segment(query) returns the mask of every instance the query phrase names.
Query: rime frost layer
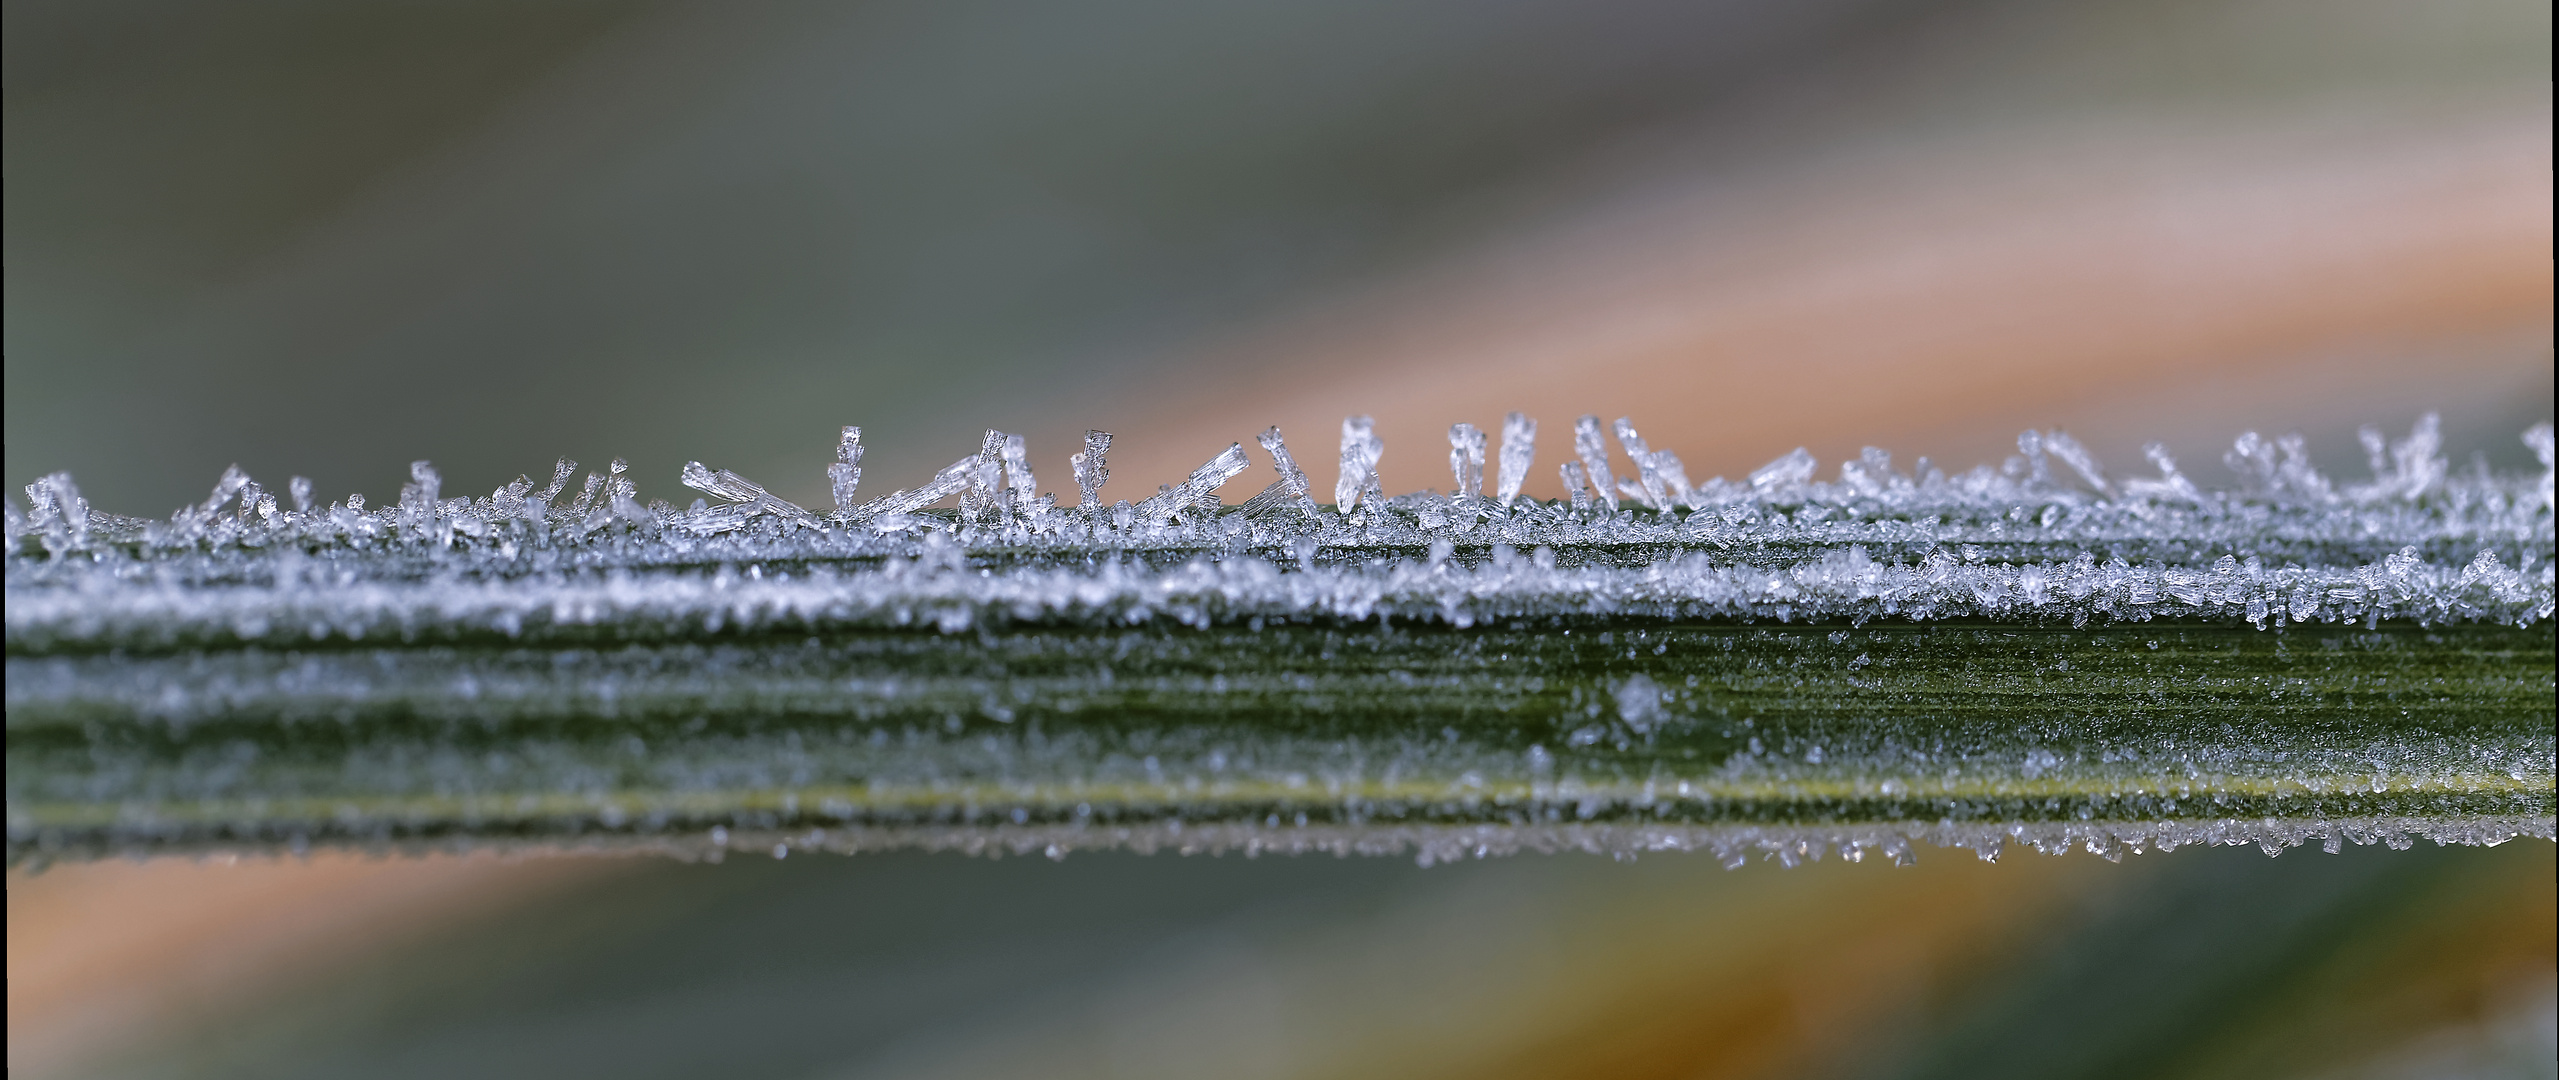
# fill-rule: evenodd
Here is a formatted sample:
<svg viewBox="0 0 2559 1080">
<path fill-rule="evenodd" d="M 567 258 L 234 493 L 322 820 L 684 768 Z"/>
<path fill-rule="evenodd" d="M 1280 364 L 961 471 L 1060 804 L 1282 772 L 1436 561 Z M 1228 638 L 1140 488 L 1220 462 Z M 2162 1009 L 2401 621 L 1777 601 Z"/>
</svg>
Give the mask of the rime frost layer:
<svg viewBox="0 0 2559 1080">
<path fill-rule="evenodd" d="M 8 510 L 7 637 L 11 651 L 531 635 L 598 629 L 633 636 L 924 625 L 950 631 L 1009 624 L 1418 619 L 1458 624 L 1549 617 L 1725 618 L 1774 621 L 1981 618 L 2080 625 L 2171 617 L 2270 624 L 2398 622 L 2530 625 L 2553 610 L 2551 478 L 2454 474 L 2439 457 L 2432 422 L 2379 453 L 2371 482 L 2338 486 L 2309 467 L 2297 442 L 2243 437 L 2229 456 L 2243 483 L 2230 491 L 2203 491 L 2160 454 L 2162 477 L 2115 483 L 2065 435 L 2029 432 L 2004 468 L 1902 475 L 1875 449 L 1820 483 L 1800 450 L 1739 483 L 1689 484 L 1675 458 L 1616 425 L 1642 479 L 1615 480 L 1595 417 L 1576 428 L 1579 475 L 1619 489 L 1561 504 L 1480 496 L 1484 434 L 1461 424 L 1451 455 L 1459 494 L 1373 495 L 1378 444 L 1367 423 L 1346 423 L 1341 511 L 1319 508 L 1275 428 L 1261 438 L 1280 476 L 1243 507 L 1221 506 L 1216 491 L 1248 466 L 1239 444 L 1140 504 L 1097 505 L 1109 435 L 1096 432 L 1077 462 L 1086 503 L 1067 509 L 1035 494 L 1019 440 L 999 434 L 923 487 L 820 517 L 729 471 L 688 464 L 682 479 L 720 502 L 642 504 L 618 466 L 562 499 L 574 466 L 564 460 L 539 492 L 523 477 L 482 498 L 443 498 L 435 470 L 421 462 L 397 506 L 311 506 L 297 477 L 292 509 L 233 469 L 206 500 L 159 523 L 92 513 L 64 475 L 31 484 L 32 511 Z M 852 505 L 859 431 L 848 428 L 835 497 Z M 960 500 L 957 513 L 928 511 L 926 496 Z M 2549 462 L 2549 428 L 2527 436 Z"/>
<path fill-rule="evenodd" d="M 1716 846 L 1737 819 L 1800 850 L 1858 849 L 1860 821 L 1941 819 L 1939 842 L 2105 832 L 2107 845 L 2212 837 L 2364 836 L 2548 836 L 2551 807 L 2552 438 L 2547 425 L 2525 435 L 2544 465 L 2537 478 L 2451 470 L 2430 418 L 2397 443 L 2368 432 L 2372 479 L 2342 484 L 2312 470 L 2299 440 L 2241 436 L 2225 459 L 2237 484 L 2208 490 L 2153 447 L 2154 476 L 2117 480 L 2066 434 L 2028 431 L 2007 463 L 1954 475 L 1870 449 L 1827 482 L 1800 449 L 1737 481 L 1691 482 L 1675 453 L 1650 446 L 1630 421 L 1577 420 L 1562 502 L 1517 497 L 1534 462 L 1536 421 L 1513 413 L 1496 456 L 1472 424 L 1450 429 L 1451 491 L 1384 497 L 1375 482 L 1384 448 L 1364 416 L 1344 422 L 1337 504 L 1324 507 L 1276 428 L 1258 436 L 1274 478 L 1238 507 L 1219 494 L 1253 463 L 1239 442 L 1137 503 L 1105 496 L 1111 434 L 1092 431 L 1073 460 L 1078 506 L 1039 492 L 1022 439 L 997 431 L 920 487 L 862 500 L 860 429 L 843 430 L 825 512 L 796 506 L 736 473 L 688 463 L 689 508 L 645 501 L 619 461 L 578 481 L 571 461 L 476 498 L 446 497 L 435 469 L 418 462 L 396 505 L 318 504 L 298 477 L 283 500 L 234 468 L 204 501 L 156 522 L 92 512 L 67 475 L 42 478 L 6 514 L 10 857 L 155 844 L 603 832 L 819 829 L 960 845 L 935 829 L 1119 829 L 1140 845 L 1268 827 L 1405 829 L 1426 858 L 1469 835 L 1491 850 L 1563 844 L 1554 812 L 1629 846 Z M 1991 714 L 2049 737 L 2006 742 L 1953 721 L 1985 706 L 1860 698 L 1872 656 L 1820 658 L 1820 644 L 1753 645 L 1736 664 L 1832 665 L 1799 694 L 1838 715 L 1782 731 L 1810 760 L 1767 758 L 1782 732 L 1733 733 L 1744 676 L 1628 653 L 1624 670 L 1561 675 L 1570 641 L 1696 626 L 1908 626 L 2054 627 L 2089 650 L 2110 626 L 2220 627 L 2241 635 L 2474 627 L 2531 638 L 2446 698 L 2495 724 L 2356 722 L 2414 692 L 2336 656 L 2256 673 L 2274 696 L 2235 705 L 2172 689 L 2141 727 L 2074 743 L 2050 723 L 2105 726 L 2112 706 Z M 2285 682 L 2347 687 L 2329 727 L 2231 735 L 2285 711 Z M 1333 653 L 1290 654 L 1286 626 L 1406 657 L 1365 683 Z M 1427 675 L 1437 650 L 1504 643 L 1501 661 Z M 2220 677 L 2228 663 L 2196 651 L 2163 687 Z M 1320 720 L 1378 700 L 1402 703 L 1337 732 Z M 1457 635 L 1412 653 L 1394 624 Z M 1301 841 L 1235 835 L 1219 845 L 1279 850 Z M 1966 783 L 1926 789 L 1951 751 Z M 1669 755 L 1673 730 L 1706 740 Z"/>
</svg>

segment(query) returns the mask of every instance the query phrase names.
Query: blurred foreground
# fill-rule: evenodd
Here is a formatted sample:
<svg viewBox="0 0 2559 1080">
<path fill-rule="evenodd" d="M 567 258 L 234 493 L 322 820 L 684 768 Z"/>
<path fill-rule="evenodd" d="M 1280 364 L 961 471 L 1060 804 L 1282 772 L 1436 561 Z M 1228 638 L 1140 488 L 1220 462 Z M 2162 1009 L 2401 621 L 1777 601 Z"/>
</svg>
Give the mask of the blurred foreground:
<svg viewBox="0 0 2559 1080">
<path fill-rule="evenodd" d="M 1419 868 L 1404 860 L 1076 855 L 1061 861 L 916 855 L 737 857 L 719 865 L 633 860 L 361 859 L 73 864 L 10 880 L 11 1073 L 18 1076 L 314 1077 L 1533 1076 L 2133 1077 L 2138 1076 L 2549 1076 L 2553 1073 L 2554 847 L 2521 840 L 2494 849 L 2295 851 L 2273 860 L 2252 849 L 2188 849 L 2109 862 L 2013 852 L 1993 866 L 1960 852 L 1926 850 L 1917 864 L 1721 867 L 1702 857 L 1524 857 Z"/>
</svg>

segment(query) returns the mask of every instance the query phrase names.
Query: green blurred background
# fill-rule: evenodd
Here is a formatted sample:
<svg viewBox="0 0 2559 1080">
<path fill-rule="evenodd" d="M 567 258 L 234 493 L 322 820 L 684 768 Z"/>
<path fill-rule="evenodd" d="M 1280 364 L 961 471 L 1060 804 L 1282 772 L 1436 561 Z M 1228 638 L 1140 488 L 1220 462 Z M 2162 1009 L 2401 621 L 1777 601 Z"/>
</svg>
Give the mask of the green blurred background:
<svg viewBox="0 0 2559 1080">
<path fill-rule="evenodd" d="M 473 492 L 564 455 L 631 458 L 646 494 L 674 497 L 676 465 L 697 457 L 814 501 L 837 425 L 867 427 L 870 486 L 911 486 L 993 426 L 1025 432 L 1052 488 L 1082 426 L 1118 431 L 1115 494 L 1142 493 L 1267 423 L 1282 423 L 1324 487 L 1339 416 L 1377 414 L 1390 488 L 1442 484 L 1436 434 L 1451 421 L 1630 413 L 1700 475 L 1735 475 L 1802 443 L 1831 461 L 1869 441 L 1959 464 L 1998 457 L 2021 426 L 2066 425 L 2122 468 L 2154 437 L 2203 475 L 2239 428 L 2306 431 L 2326 467 L 2359 472 L 2353 428 L 2443 412 L 2453 455 L 2521 467 L 2520 429 L 2551 414 L 2550 6 L 2532 2 L 1604 2 L 1189 4 L 6 2 L 5 11 L 5 466 L 14 483 L 69 468 L 101 509 L 156 516 L 199 496 L 225 464 L 386 499 L 421 457 Z M 2552 845 L 2526 840 L 2492 850 L 2184 851 L 2127 861 L 1930 852 L 1916 868 L 1545 857 L 1423 869 L 1395 859 L 811 857 L 721 863 L 465 857 L 104 864 L 9 875 L 10 1071 L 28 1075 L 2554 1076 Z"/>
</svg>

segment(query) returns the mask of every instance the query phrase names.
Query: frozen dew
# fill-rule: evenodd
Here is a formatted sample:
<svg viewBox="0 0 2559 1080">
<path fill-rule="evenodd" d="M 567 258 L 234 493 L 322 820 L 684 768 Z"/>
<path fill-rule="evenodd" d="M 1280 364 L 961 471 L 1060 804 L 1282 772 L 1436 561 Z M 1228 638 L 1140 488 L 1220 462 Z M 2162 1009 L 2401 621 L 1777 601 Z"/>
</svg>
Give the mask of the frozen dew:
<svg viewBox="0 0 2559 1080">
<path fill-rule="evenodd" d="M 1508 508 L 1517 501 L 1535 456 L 1536 421 L 1520 412 L 1509 412 L 1504 419 L 1503 438 L 1499 454 L 1498 500 L 1502 507 Z"/>
<path fill-rule="evenodd" d="M 1586 485 L 1597 505 L 1614 514 L 1618 507 L 1617 481 L 1609 466 L 1607 449 L 1597 415 L 1585 414 L 1575 422 L 1575 451 L 1584 476 L 1581 485 L 1567 479 L 1567 488 Z"/>
<path fill-rule="evenodd" d="M 1098 492 L 1108 479 L 1107 455 L 1113 440 L 1112 433 L 1095 429 L 1086 431 L 1083 448 L 1071 456 L 1070 463 L 1080 494 L 1079 505 L 1088 519 L 1099 506 Z"/>
<path fill-rule="evenodd" d="M 1384 448 L 1375 433 L 1372 417 L 1361 415 L 1345 418 L 1342 423 L 1340 469 L 1335 490 L 1336 506 L 1341 515 L 1347 516 L 1364 500 L 1375 500 L 1383 495 L 1376 471 Z"/>
<path fill-rule="evenodd" d="M 1276 425 L 1258 434 L 1257 440 L 1272 460 L 1272 465 L 1278 476 L 1270 485 L 1246 501 L 1241 512 L 1246 518 L 1259 522 L 1278 514 L 1302 513 L 1312 514 L 1318 509 L 1311 492 L 1311 482 L 1288 449 L 1281 431 Z"/>
<path fill-rule="evenodd" d="M 1224 484 L 1249 467 L 1249 461 L 1240 444 L 1234 444 L 1197 468 L 1179 485 L 1166 486 L 1156 495 L 1139 504 L 1135 511 L 1140 527 L 1159 528 L 1186 512 L 1196 512 L 1204 508 L 1212 515 L 1220 504 L 1217 492 Z"/>
<path fill-rule="evenodd" d="M 861 442 L 861 427 L 848 425 L 841 429 L 837 451 L 837 460 L 829 465 L 827 470 L 834 510 L 839 515 L 847 514 L 857 507 L 856 495 L 861 477 L 859 463 L 864 451 Z"/>
<path fill-rule="evenodd" d="M 681 523 L 696 532 L 714 532 L 737 528 L 759 515 L 768 515 L 796 526 L 812 529 L 823 528 L 817 518 L 801 507 L 772 495 L 761 486 L 727 470 L 711 470 L 698 462 L 687 462 L 679 475 L 684 485 L 722 500 L 727 505 L 695 516 Z M 616 510 L 622 510 L 619 504 L 634 501 L 631 495 L 618 496 Z"/>
<path fill-rule="evenodd" d="M 1689 630 L 1803 632 L 1784 655 L 1835 657 L 1844 693 L 1909 675 L 1875 634 L 1919 624 L 2080 634 L 2140 632 L 2122 663 L 2169 662 L 2185 629 L 2253 636 L 2311 655 L 2417 639 L 2437 628 L 2516 634 L 2548 626 L 2554 594 L 2551 428 L 2524 433 L 2541 467 L 2519 476 L 2449 468 L 2431 418 L 2399 440 L 2371 435 L 2369 479 L 2322 476 L 2299 436 L 2240 435 L 2206 485 L 2154 447 L 2153 474 L 2117 478 L 2064 432 L 2027 431 L 2009 462 L 1950 473 L 1870 446 L 1825 482 L 1801 449 L 1743 477 L 1696 482 L 1629 419 L 1580 418 L 1561 501 L 1522 497 L 1537 423 L 1506 416 L 1493 499 L 1482 498 L 1488 433 L 1451 427 L 1452 492 L 1385 496 L 1376 475 L 1383 448 L 1369 417 L 1348 417 L 1331 513 L 1276 427 L 1255 438 L 1273 479 L 1238 507 L 1220 496 L 1256 459 L 1238 442 L 1140 502 L 1104 500 L 1110 434 L 1093 430 L 1072 460 L 1080 507 L 1037 493 L 1025 439 L 999 430 L 916 487 L 858 503 L 859 429 L 842 430 L 823 519 L 740 474 L 688 461 L 677 475 L 691 508 L 647 501 L 621 461 L 579 477 L 573 460 L 465 499 L 420 460 L 390 505 L 323 504 L 298 476 L 280 497 L 237 468 L 163 522 L 94 511 L 68 473 L 39 477 L 5 511 L 12 732 L 52 709 L 185 730 L 244 717 L 524 717 L 697 715 L 703 704 L 834 719 L 783 738 L 714 732 L 684 764 L 635 751 L 636 783 L 781 785 L 802 765 L 921 785 L 871 797 L 863 780 L 808 794 L 844 807 L 820 842 L 745 815 L 720 819 L 739 844 L 849 850 L 902 845 L 1403 851 L 1438 860 L 1514 850 L 1709 850 L 1731 858 L 1908 857 L 1913 844 L 2125 853 L 2195 844 L 2478 842 L 2551 834 L 2547 724 L 2500 742 L 2410 727 L 2352 745 L 2271 751 L 2191 733 L 2090 753 L 2080 732 L 1973 732 L 1961 746 L 1886 740 L 1850 725 L 1743 729 L 1715 703 L 1732 685 L 1683 680 L 1723 639 Z M 1300 692 L 1348 709 L 1428 690 L 1478 718 L 1561 709 L 1554 731 L 1440 724 L 1367 741 L 1218 727 L 1222 712 L 1124 746 L 1059 719 Z M 396 777 L 428 799 L 504 819 L 498 776 L 432 739 L 292 774 Z M 1986 807 L 1985 818 L 1735 824 L 1694 817 L 1818 782 L 1838 798 Z M 117 843 L 199 836 L 163 819 L 98 760 L 60 775 L 115 793 L 99 812 Z M 2059 778 L 2117 787 L 2066 822 L 2000 809 Z M 1218 657 L 1242 642 L 1303 644 L 1310 690 Z M 530 749 L 510 766 L 571 792 L 625 765 L 609 755 L 542 765 Z M 1709 768 L 1639 757 L 1712 724 L 1723 749 Z M 40 774 L 12 770 L 12 853 L 40 834 L 18 824 Z M 2288 816 L 2244 802 L 2263 789 L 2327 808 Z M 930 815 L 982 805 L 1019 813 L 998 826 Z M 863 669 L 833 642 L 859 639 L 889 658 Z M 149 784 L 227 783 L 217 771 L 150 775 Z M 2068 677 L 2055 667 L 2015 673 L 2021 686 Z M 284 807 L 282 791 L 221 789 Z M 1611 470 L 1609 436 L 1633 473 Z M 1142 793 L 1104 806 L 1102 788 Z"/>
<path fill-rule="evenodd" d="M 1786 492 L 1805 484 L 1812 479 L 1819 463 L 1805 448 L 1799 447 L 1749 474 L 1749 483 L 1754 490 L 1765 495 Z"/>
<path fill-rule="evenodd" d="M 1453 476 L 1452 494 L 1462 499 L 1477 499 L 1482 493 L 1486 446 L 1486 434 L 1474 425 L 1461 422 L 1452 426 L 1449 432 L 1451 449 L 1449 458 Z"/>
</svg>

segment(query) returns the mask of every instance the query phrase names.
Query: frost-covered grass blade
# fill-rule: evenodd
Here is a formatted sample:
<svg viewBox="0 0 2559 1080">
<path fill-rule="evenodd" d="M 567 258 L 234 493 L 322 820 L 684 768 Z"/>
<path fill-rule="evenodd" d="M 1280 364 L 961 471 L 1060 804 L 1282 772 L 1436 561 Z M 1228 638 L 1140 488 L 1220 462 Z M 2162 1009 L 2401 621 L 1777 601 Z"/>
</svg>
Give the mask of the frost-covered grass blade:
<svg viewBox="0 0 2559 1080">
<path fill-rule="evenodd" d="M 1345 421 L 1336 504 L 1322 507 L 1276 428 L 1257 438 L 1278 477 L 1239 507 L 1218 492 L 1251 464 L 1240 443 L 1141 501 L 1104 500 L 1111 435 L 1094 431 L 1073 460 L 1078 506 L 1039 492 L 1022 439 L 997 431 L 922 487 L 862 501 L 859 429 L 845 429 L 822 513 L 729 471 L 688 463 L 691 508 L 644 502 L 618 462 L 571 491 L 572 462 L 477 498 L 444 498 L 436 471 L 420 462 L 396 506 L 318 505 L 296 477 L 290 509 L 234 469 L 205 501 L 157 522 L 91 512 L 67 476 L 45 477 L 6 522 L 9 858 L 277 844 L 609 844 L 711 854 L 731 846 L 1417 850 L 1426 858 L 1561 847 L 1906 855 L 1915 840 L 1995 852 L 2007 841 L 2116 851 L 2197 842 L 2487 841 L 2553 834 L 2551 432 L 2535 429 L 2539 477 L 2453 473 L 2428 422 L 2396 445 L 2372 436 L 2373 479 L 2342 485 L 2311 469 L 2299 440 L 2241 437 L 2227 457 L 2239 486 L 2208 491 L 2154 448 L 2155 476 L 2117 480 L 2066 434 L 2029 431 L 2008 463 L 1953 476 L 1870 449 L 1825 483 L 1801 450 L 1736 481 L 1695 482 L 1629 422 L 1577 421 L 1565 501 L 1521 499 L 1537 424 L 1516 413 L 1504 423 L 1496 497 L 1484 495 L 1485 432 L 1450 429 L 1451 491 L 1382 497 L 1373 425 Z"/>
</svg>

